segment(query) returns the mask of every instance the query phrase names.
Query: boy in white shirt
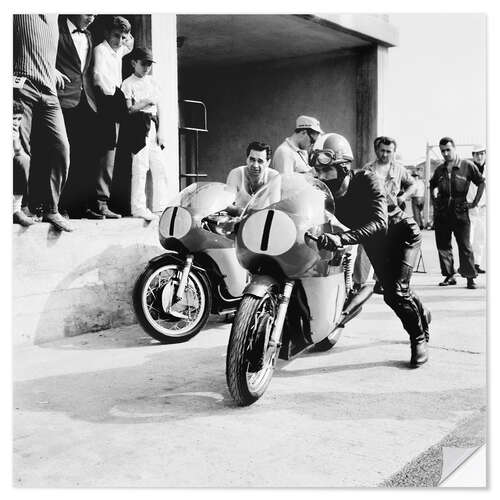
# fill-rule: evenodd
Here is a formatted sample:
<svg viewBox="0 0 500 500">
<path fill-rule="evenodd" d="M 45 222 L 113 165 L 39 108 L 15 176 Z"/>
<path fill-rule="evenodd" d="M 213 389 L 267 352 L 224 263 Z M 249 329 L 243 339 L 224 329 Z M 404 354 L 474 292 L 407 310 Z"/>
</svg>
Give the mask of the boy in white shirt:
<svg viewBox="0 0 500 500">
<path fill-rule="evenodd" d="M 128 20 L 120 16 L 108 16 L 106 20 L 104 31 L 105 40 L 94 48 L 94 65 L 93 76 L 97 91 L 98 111 L 101 124 L 100 134 L 102 152 L 100 156 L 96 187 L 96 199 L 94 209 L 87 212 L 92 217 L 97 219 L 108 218 L 120 218 L 121 216 L 111 211 L 108 206 L 115 159 L 116 145 L 119 128 L 118 124 L 126 110 L 124 98 L 120 89 L 122 81 L 122 57 L 132 50 L 134 40 L 130 33 L 131 26 Z"/>
<path fill-rule="evenodd" d="M 128 143 L 133 154 L 132 167 L 131 200 L 131 212 L 134 217 L 140 217 L 148 221 L 153 220 L 154 214 L 146 207 L 146 194 L 145 189 L 148 170 L 151 170 L 153 185 L 153 207 L 163 209 L 165 205 L 166 181 L 165 168 L 161 156 L 161 151 L 164 147 L 164 141 L 161 134 L 161 124 L 159 102 L 160 90 L 153 77 L 149 74 L 154 61 L 150 50 L 146 48 L 135 48 L 131 55 L 131 63 L 134 71 L 132 75 L 125 79 L 121 88 L 126 100 L 128 110 L 131 115 L 132 129 L 131 133 L 133 136 Z"/>
</svg>

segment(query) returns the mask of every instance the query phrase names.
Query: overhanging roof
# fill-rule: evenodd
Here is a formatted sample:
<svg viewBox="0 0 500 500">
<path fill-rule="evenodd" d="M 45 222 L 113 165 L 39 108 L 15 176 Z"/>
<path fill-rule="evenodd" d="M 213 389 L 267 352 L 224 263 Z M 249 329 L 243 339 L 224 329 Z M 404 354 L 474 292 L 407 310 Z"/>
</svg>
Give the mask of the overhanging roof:
<svg viewBox="0 0 500 500">
<path fill-rule="evenodd" d="M 383 16 L 366 14 L 276 15 L 177 15 L 178 35 L 183 42 L 179 50 L 179 63 L 181 67 L 226 66 L 249 62 L 260 62 L 327 53 L 339 50 L 379 44 L 385 46 L 394 46 L 397 42 L 397 30 Z"/>
</svg>

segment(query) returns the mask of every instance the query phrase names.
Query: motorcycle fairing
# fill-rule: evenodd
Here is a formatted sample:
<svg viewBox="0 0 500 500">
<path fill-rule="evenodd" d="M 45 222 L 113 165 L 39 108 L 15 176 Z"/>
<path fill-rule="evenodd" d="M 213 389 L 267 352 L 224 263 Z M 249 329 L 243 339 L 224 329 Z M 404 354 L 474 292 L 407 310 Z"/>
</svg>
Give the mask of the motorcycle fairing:
<svg viewBox="0 0 500 500">
<path fill-rule="evenodd" d="M 315 276 L 319 277 L 341 272 L 340 265 L 333 268 L 329 265 L 334 253 L 324 250 L 318 251 L 317 246 L 306 242 L 304 236 L 306 232 L 322 233 L 334 215 L 328 211 L 327 206 L 331 206 L 328 202 L 332 196 L 325 184 L 318 180 L 300 174 L 279 175 L 257 193 L 244 210 L 236 240 L 238 259 L 243 267 L 250 268 L 254 259 L 262 256 L 271 257 L 289 278 L 296 279 L 308 276 Z"/>
</svg>

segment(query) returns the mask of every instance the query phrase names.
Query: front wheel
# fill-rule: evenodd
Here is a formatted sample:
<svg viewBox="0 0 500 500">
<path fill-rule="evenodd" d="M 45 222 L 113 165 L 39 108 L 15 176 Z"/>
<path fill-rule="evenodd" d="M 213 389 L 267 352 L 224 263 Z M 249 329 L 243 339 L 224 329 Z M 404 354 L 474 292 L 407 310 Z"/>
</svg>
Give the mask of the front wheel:
<svg viewBox="0 0 500 500">
<path fill-rule="evenodd" d="M 277 291 L 270 290 L 264 297 L 244 296 L 240 304 L 232 327 L 227 351 L 226 366 L 226 379 L 231 396 L 239 406 L 247 406 L 253 403 L 263 395 L 269 384 L 273 374 L 274 366 L 279 350 L 278 346 L 271 346 L 269 342 L 272 329 L 275 321 L 278 308 Z"/>
<path fill-rule="evenodd" d="M 204 274 L 192 268 L 188 276 L 187 282 L 182 296 L 179 300 L 176 296 L 183 265 L 177 263 L 161 262 L 148 266 L 136 282 L 133 295 L 134 308 L 138 321 L 149 335 L 162 343 L 168 344 L 185 342 L 196 335 L 206 323 L 211 309 L 211 290 L 207 279 Z"/>
</svg>

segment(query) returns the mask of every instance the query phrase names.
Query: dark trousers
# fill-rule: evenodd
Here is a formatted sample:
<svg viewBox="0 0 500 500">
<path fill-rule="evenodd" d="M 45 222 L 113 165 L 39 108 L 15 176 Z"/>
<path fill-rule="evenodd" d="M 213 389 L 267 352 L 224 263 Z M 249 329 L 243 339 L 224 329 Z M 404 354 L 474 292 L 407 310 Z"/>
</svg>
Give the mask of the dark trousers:
<svg viewBox="0 0 500 500">
<path fill-rule="evenodd" d="M 452 246 L 452 234 L 454 235 L 457 243 L 459 256 L 459 267 L 458 271 L 463 277 L 470 278 L 474 278 L 478 275 L 474 265 L 474 258 L 473 251 L 470 240 L 470 219 L 467 211 L 457 214 L 450 210 L 444 213 L 436 213 L 434 220 L 435 241 L 438 250 L 441 272 L 443 276 L 451 276 L 455 274 Z"/>
<path fill-rule="evenodd" d="M 60 194 L 66 181 L 69 163 L 69 146 L 62 111 L 57 97 L 40 90 L 27 79 L 23 85 L 23 89 L 14 88 L 14 98 L 23 103 L 24 107 L 24 113 L 20 128 L 20 137 L 23 148 L 30 157 L 29 178 L 28 184 L 29 206 L 34 210 L 42 204 L 45 212 L 57 212 Z"/>
<path fill-rule="evenodd" d="M 76 107 L 62 109 L 70 147 L 70 167 L 67 181 L 62 192 L 59 205 L 61 210 L 66 210 L 73 217 L 79 218 L 83 216 L 85 211 L 89 206 L 89 199 L 93 187 L 96 181 L 97 171 L 96 133 L 97 119 L 96 114 L 90 107 L 84 94 L 82 94 L 80 102 Z"/>
<path fill-rule="evenodd" d="M 424 204 L 424 197 L 413 197 L 412 200 L 412 208 L 413 216 L 420 229 L 423 229 L 422 210 L 423 212 Z"/>
<path fill-rule="evenodd" d="M 13 156 L 13 195 L 26 195 L 27 191 L 28 179 L 30 164 L 30 157 L 26 153 L 22 152 Z"/>
<path fill-rule="evenodd" d="M 97 207 L 101 204 L 108 204 L 111 196 L 111 187 L 113 178 L 115 162 L 116 148 L 119 131 L 119 123 L 127 113 L 126 103 L 122 92 L 117 88 L 115 94 L 111 96 L 97 92 L 98 116 L 98 124 L 97 128 L 99 136 L 96 143 L 99 151 L 98 168 L 93 197 Z"/>
<path fill-rule="evenodd" d="M 410 288 L 410 282 L 412 274 L 419 252 L 421 244 L 421 234 L 418 226 L 412 218 L 407 218 L 395 223 L 390 223 L 386 234 L 379 234 L 370 241 L 363 244 L 376 274 L 384 289 L 384 300 L 393 310 L 402 322 L 404 329 L 408 332 L 411 342 L 422 342 L 426 339 L 422 320 L 424 313 L 424 308 L 419 298 Z"/>
</svg>

